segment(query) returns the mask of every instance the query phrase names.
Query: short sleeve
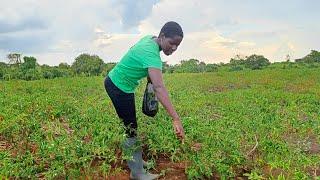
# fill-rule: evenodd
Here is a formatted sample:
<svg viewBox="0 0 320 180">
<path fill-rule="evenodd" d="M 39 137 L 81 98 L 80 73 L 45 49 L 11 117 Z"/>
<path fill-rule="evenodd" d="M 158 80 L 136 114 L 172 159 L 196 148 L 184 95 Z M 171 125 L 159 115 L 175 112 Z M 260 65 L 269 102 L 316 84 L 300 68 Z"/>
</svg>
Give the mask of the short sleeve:
<svg viewBox="0 0 320 180">
<path fill-rule="evenodd" d="M 144 38 L 137 44 L 131 49 L 131 54 L 137 61 L 138 59 L 139 64 L 141 64 L 142 68 L 154 68 L 162 70 L 162 63 L 160 55 L 159 47 L 153 39 L 152 41 L 152 36 L 147 36 Z"/>
<path fill-rule="evenodd" d="M 144 56 L 140 58 L 143 58 L 142 61 L 143 68 L 156 68 L 162 70 L 162 62 L 160 56 L 158 54 L 151 52 L 146 52 Z"/>
</svg>

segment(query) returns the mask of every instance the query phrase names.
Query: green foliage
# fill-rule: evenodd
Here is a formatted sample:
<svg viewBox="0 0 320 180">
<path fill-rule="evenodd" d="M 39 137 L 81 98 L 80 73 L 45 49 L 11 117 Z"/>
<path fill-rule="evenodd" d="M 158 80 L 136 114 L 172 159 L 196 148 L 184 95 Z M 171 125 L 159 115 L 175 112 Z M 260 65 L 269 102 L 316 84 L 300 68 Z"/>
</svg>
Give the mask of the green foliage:
<svg viewBox="0 0 320 180">
<path fill-rule="evenodd" d="M 10 80 L 14 79 L 33 80 L 44 78 L 47 79 L 51 79 L 59 77 L 73 77 L 74 75 L 87 76 L 106 76 L 117 63 L 104 63 L 97 55 L 80 54 L 71 66 L 66 63 L 61 63 L 57 66 L 42 65 L 38 65 L 34 57 L 24 57 L 24 63 L 20 64 L 12 64 L 8 65 L 4 63 L 0 64 L 0 80 Z M 319 52 L 312 49 L 311 53 L 304 58 L 295 62 L 290 62 L 290 57 L 288 54 L 285 62 L 275 62 L 271 64 L 265 57 L 255 54 L 248 57 L 244 57 L 237 55 L 233 58 L 231 58 L 229 63 L 207 64 L 196 59 L 183 60 L 179 64 L 171 65 L 166 62 L 163 62 L 163 73 L 192 73 L 215 72 L 226 72 L 261 69 L 265 68 L 272 69 L 289 69 L 296 68 L 294 69 L 316 68 L 320 68 L 319 56 Z"/>
<path fill-rule="evenodd" d="M 247 57 L 241 57 L 240 55 L 236 55 L 235 57 L 230 59 L 230 63 L 228 63 L 232 66 L 241 66 L 246 64 L 246 60 L 244 59 Z"/>
<path fill-rule="evenodd" d="M 98 56 L 96 55 L 82 54 L 77 57 L 72 65 L 72 68 L 76 74 L 83 74 L 87 76 L 94 75 L 96 76 L 101 74 L 103 70 L 104 61 Z"/>
<path fill-rule="evenodd" d="M 207 64 L 205 68 L 205 72 L 213 72 L 218 71 L 218 68 L 219 66 L 215 64 Z"/>
<path fill-rule="evenodd" d="M 187 73 L 163 74 L 172 101 L 182 120 L 186 134 L 186 140 L 183 145 L 176 138 L 166 111 L 162 107 L 155 118 L 145 117 L 141 111 L 137 111 L 139 134 L 146 157 L 156 159 L 165 156 L 176 162 L 187 165 L 185 172 L 190 179 L 234 179 L 238 176 L 253 179 L 315 179 L 320 160 L 319 150 L 312 149 L 320 144 L 320 103 L 319 99 L 320 79 L 319 69 L 300 68 L 272 69 L 267 68 L 260 71 L 218 72 L 210 73 Z M 107 96 L 102 84 L 103 76 L 96 77 L 79 77 L 32 81 L 16 81 L 0 82 L 0 140 L 1 144 L 0 159 L 0 175 L 7 178 L 35 179 L 41 177 L 48 179 L 80 179 L 84 177 L 97 177 L 97 175 L 109 175 L 115 168 L 119 170 L 122 166 L 118 166 L 127 156 L 118 156 L 124 137 L 124 131 L 110 100 Z M 137 109 L 141 109 L 144 82 L 135 92 Z M 194 142 L 202 143 L 202 148 L 195 152 L 191 147 Z"/>
<path fill-rule="evenodd" d="M 240 71 L 244 69 L 243 66 L 238 65 L 234 65 L 230 67 L 229 71 Z"/>
<path fill-rule="evenodd" d="M 256 70 L 257 69 L 261 69 L 271 64 L 269 61 L 269 60 L 262 56 L 256 55 L 255 54 L 248 57 L 243 57 L 239 55 L 237 55 L 233 58 L 231 58 L 229 63 L 225 65 L 228 67 L 228 71 L 240 71 L 246 69 Z"/>
<path fill-rule="evenodd" d="M 42 74 L 43 78 L 47 79 L 51 79 L 59 77 L 71 77 L 73 73 L 71 69 L 69 68 L 53 67 L 46 67 L 48 68 L 43 68 L 42 70 Z"/>
<path fill-rule="evenodd" d="M 31 69 L 35 69 L 37 65 L 36 58 L 32 57 L 25 57 L 27 56 L 23 57 L 24 63 L 21 64 L 20 69 L 23 71 L 21 72 L 25 72 Z"/>
<path fill-rule="evenodd" d="M 66 63 L 60 63 L 58 66 L 58 68 L 63 69 L 69 69 L 71 66 Z"/>
<path fill-rule="evenodd" d="M 301 59 L 296 59 L 295 62 L 302 63 L 320 63 L 320 52 L 319 52 L 315 50 L 311 50 L 311 52 L 306 56 Z"/>
<path fill-rule="evenodd" d="M 232 57 L 228 65 L 229 67 L 229 71 L 239 71 L 245 69 L 243 68 L 248 68 L 252 70 L 261 69 L 271 64 L 268 59 L 263 56 L 254 54 L 248 57 L 241 57 L 240 55 L 236 55 L 233 59 Z"/>
<path fill-rule="evenodd" d="M 179 63 L 181 64 L 178 64 L 172 67 L 173 66 L 170 66 L 166 65 L 167 71 L 170 73 L 174 72 L 181 73 L 191 73 L 208 72 L 212 72 L 217 71 L 218 67 L 218 65 L 214 64 L 206 64 L 203 62 L 198 61 L 200 60 L 194 59 L 190 59 L 188 60 L 184 60 Z"/>
<path fill-rule="evenodd" d="M 108 72 L 113 67 L 115 63 L 110 63 L 105 65 L 103 61 L 99 57 L 94 55 L 92 56 L 86 54 L 82 54 L 77 57 L 72 67 L 66 63 L 61 63 L 57 66 L 50 66 L 45 64 L 40 66 L 37 62 L 36 58 L 32 57 L 23 57 L 24 62 L 20 64 L 15 64 L 7 65 L 4 63 L 0 64 L 0 79 L 7 80 L 17 79 L 30 80 L 36 80 L 44 78 L 47 79 L 51 79 L 59 77 L 70 77 L 74 76 L 74 70 L 79 74 L 87 76 L 91 76 L 100 75 L 102 71 Z"/>
<path fill-rule="evenodd" d="M 167 73 L 169 68 L 170 68 L 170 65 L 165 61 L 166 62 L 162 62 L 162 71 L 163 73 Z"/>
<path fill-rule="evenodd" d="M 29 57 L 25 56 L 26 57 L 23 57 L 24 62 L 20 65 L 19 69 L 19 73 L 18 75 L 19 79 L 30 80 L 34 80 L 41 79 L 42 77 L 40 68 L 36 67 L 38 66 L 36 60 L 37 59 L 33 57 Z"/>
<path fill-rule="evenodd" d="M 37 80 L 42 78 L 42 75 L 40 69 L 36 68 L 32 69 L 28 69 L 24 71 L 23 72 L 22 70 L 23 74 L 20 74 L 20 78 L 18 79 L 30 80 Z"/>
<path fill-rule="evenodd" d="M 116 64 L 117 63 L 106 63 L 103 67 L 102 73 L 101 74 L 102 76 L 106 76 L 112 69 Z"/>
<path fill-rule="evenodd" d="M 252 70 L 261 69 L 264 67 L 265 67 L 271 64 L 268 59 L 261 55 L 254 55 L 256 54 L 252 55 L 246 58 L 245 63 L 245 67 L 252 69 Z"/>
<path fill-rule="evenodd" d="M 4 76 L 6 71 L 7 66 L 6 63 L 0 62 L 0 80 L 3 79 Z"/>
<path fill-rule="evenodd" d="M 188 60 L 182 60 L 180 63 L 180 65 L 176 66 L 175 70 L 174 71 L 174 72 L 178 72 L 180 73 L 184 72 L 193 73 L 200 72 L 201 68 L 200 63 L 200 61 L 196 59 L 190 59 Z"/>
</svg>

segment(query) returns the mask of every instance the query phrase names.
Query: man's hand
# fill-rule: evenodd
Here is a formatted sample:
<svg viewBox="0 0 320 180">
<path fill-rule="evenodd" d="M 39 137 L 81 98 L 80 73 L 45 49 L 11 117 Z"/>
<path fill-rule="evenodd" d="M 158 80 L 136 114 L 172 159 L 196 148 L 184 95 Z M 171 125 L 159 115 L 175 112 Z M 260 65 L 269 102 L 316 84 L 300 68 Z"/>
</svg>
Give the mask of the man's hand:
<svg viewBox="0 0 320 180">
<path fill-rule="evenodd" d="M 178 119 L 174 120 L 173 121 L 173 126 L 176 134 L 179 139 L 183 142 L 183 141 L 185 137 L 185 135 L 183 127 L 181 121 Z"/>
</svg>

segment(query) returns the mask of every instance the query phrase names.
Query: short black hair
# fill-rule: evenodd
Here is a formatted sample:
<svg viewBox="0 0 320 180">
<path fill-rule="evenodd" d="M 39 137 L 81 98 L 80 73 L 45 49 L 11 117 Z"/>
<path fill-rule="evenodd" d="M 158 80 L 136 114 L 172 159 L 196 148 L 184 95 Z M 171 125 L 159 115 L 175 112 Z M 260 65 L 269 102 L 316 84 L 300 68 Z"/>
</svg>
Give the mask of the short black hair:
<svg viewBox="0 0 320 180">
<path fill-rule="evenodd" d="M 178 23 L 173 21 L 168 21 L 170 22 L 165 23 L 163 27 L 162 26 L 161 30 L 159 34 L 159 38 L 162 32 L 163 33 L 165 37 L 172 38 L 175 36 L 178 36 L 183 37 L 183 32 L 181 27 Z"/>
</svg>

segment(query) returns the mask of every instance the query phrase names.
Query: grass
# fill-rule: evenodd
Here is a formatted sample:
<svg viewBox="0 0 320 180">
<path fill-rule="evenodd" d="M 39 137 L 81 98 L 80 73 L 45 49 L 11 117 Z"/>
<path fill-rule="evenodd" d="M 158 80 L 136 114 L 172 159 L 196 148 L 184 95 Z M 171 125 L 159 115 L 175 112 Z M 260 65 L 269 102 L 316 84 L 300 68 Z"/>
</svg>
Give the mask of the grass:
<svg viewBox="0 0 320 180">
<path fill-rule="evenodd" d="M 225 72 L 186 74 L 165 74 L 164 78 L 173 103 L 183 122 L 187 138 L 185 144 L 181 144 L 173 133 L 171 121 L 163 108 L 155 118 L 148 118 L 141 113 L 141 104 L 145 82 L 140 85 L 136 93 L 136 104 L 139 128 L 139 135 L 146 149 L 145 153 L 151 158 L 156 159 L 162 156 L 169 157 L 172 161 L 187 162 L 186 173 L 189 179 L 219 177 L 223 179 L 238 176 L 245 176 L 252 179 L 271 178 L 312 178 L 320 175 L 320 149 L 319 145 L 320 129 L 320 72 L 318 68 L 313 69 L 269 69 L 254 71 Z M 128 158 L 118 153 L 125 135 L 122 126 L 103 87 L 103 77 L 80 77 L 78 78 L 65 78 L 50 80 L 0 82 L 0 176 L 7 177 L 34 178 L 38 177 L 55 178 L 59 177 L 106 176 L 116 171 L 114 165 Z M 201 149 L 195 152 L 190 146 L 195 142 L 201 143 Z M 97 159 L 104 159 L 97 167 L 91 164 Z"/>
</svg>

